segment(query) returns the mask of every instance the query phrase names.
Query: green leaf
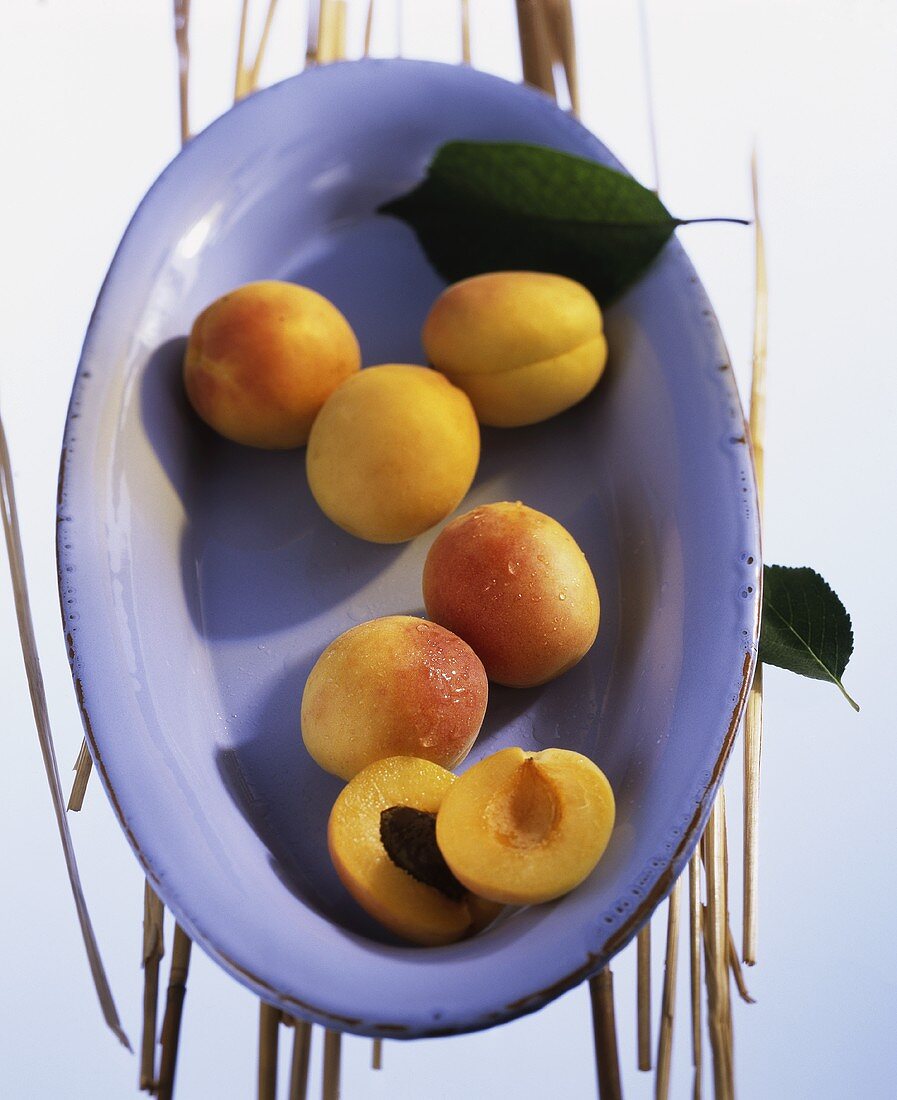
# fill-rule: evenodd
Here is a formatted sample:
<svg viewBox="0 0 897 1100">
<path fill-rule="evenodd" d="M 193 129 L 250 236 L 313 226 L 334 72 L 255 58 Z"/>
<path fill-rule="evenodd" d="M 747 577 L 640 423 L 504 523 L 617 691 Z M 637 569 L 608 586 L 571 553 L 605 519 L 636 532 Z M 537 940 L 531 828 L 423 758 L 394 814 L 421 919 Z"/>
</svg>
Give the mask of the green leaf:
<svg viewBox="0 0 897 1100">
<path fill-rule="evenodd" d="M 820 575 L 808 567 L 793 568 L 774 565 L 764 567 L 763 608 L 759 656 L 762 661 L 808 677 L 835 683 L 856 711 L 860 708 L 843 687 L 841 678 L 852 653 L 854 642 L 850 616 L 837 595 Z"/>
<path fill-rule="evenodd" d="M 423 181 L 410 192 L 381 206 L 380 211 L 401 218 L 414 229 L 432 265 L 449 283 L 476 274 L 501 270 L 535 270 L 566 275 L 585 284 L 603 305 L 612 300 L 643 273 L 682 221 L 671 216 L 656 195 L 629 176 L 592 161 L 539 146 L 515 143 L 451 142 L 439 148 Z"/>
</svg>

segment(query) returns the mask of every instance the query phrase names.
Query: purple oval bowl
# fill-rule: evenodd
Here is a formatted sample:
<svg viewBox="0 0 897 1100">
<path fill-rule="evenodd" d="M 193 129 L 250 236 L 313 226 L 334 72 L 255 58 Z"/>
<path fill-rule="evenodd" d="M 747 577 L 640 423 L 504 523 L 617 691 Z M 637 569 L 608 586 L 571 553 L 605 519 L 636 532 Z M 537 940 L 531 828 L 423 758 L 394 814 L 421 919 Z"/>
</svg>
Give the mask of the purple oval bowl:
<svg viewBox="0 0 897 1100">
<path fill-rule="evenodd" d="M 486 721 L 469 763 L 512 743 L 534 750 L 561 745 L 586 753 L 606 771 L 617 796 L 618 820 L 608 852 L 586 883 L 556 903 L 515 911 L 475 938 L 449 947 L 424 949 L 398 944 L 360 910 L 337 880 L 326 849 L 326 818 L 341 784 L 307 757 L 299 732 L 299 701 L 307 672 L 324 646 L 346 627 L 381 614 L 421 611 L 420 573 L 433 532 L 397 548 L 362 543 L 336 529 L 316 509 L 306 484 L 303 451 L 266 454 L 215 437 L 192 416 L 181 393 L 180 364 L 191 320 L 212 298 L 256 278 L 289 278 L 323 291 L 345 313 L 360 338 L 366 362 L 421 361 L 420 324 L 441 286 L 407 226 L 373 211 L 418 181 L 435 149 L 447 139 L 505 139 L 540 143 L 617 165 L 597 139 L 536 92 L 463 67 L 399 60 L 351 62 L 314 69 L 245 100 L 189 143 L 149 190 L 120 244 L 91 319 L 71 399 L 60 476 L 58 551 L 61 603 L 76 689 L 93 758 L 125 833 L 153 886 L 194 940 L 240 982 L 289 1013 L 354 1032 L 395 1039 L 485 1028 L 539 1007 L 595 971 L 631 938 L 671 886 L 698 839 L 738 723 L 756 652 L 761 564 L 753 476 L 737 392 L 716 320 L 684 251 L 673 241 L 638 285 L 607 313 L 611 363 L 596 393 L 563 416 L 525 430 L 484 430 L 482 467 L 462 510 L 487 501 L 518 499 L 559 519 L 576 537 L 593 566 L 603 601 L 599 641 L 580 666 L 540 690 L 493 689 Z"/>
</svg>

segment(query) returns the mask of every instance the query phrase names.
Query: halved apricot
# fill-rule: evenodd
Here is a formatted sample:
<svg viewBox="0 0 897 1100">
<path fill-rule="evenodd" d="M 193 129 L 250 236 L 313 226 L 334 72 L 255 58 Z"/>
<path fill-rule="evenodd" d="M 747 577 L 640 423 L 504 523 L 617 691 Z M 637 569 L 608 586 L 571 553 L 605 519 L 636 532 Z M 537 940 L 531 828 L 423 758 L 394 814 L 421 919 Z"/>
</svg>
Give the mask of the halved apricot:
<svg viewBox="0 0 897 1100">
<path fill-rule="evenodd" d="M 382 812 L 400 805 L 435 815 L 456 777 L 451 772 L 429 761 L 407 756 L 381 758 L 358 773 L 337 797 L 328 820 L 328 842 L 331 858 L 340 879 L 358 903 L 379 922 L 403 938 L 424 945 L 450 944 L 486 926 L 497 914 L 499 907 L 462 891 L 448 893 L 418 880 L 391 860 L 381 838 Z"/>
<path fill-rule="evenodd" d="M 500 751 L 474 765 L 445 792 L 437 815 L 436 841 L 452 873 L 465 887 L 484 898 L 508 904 L 531 904 L 547 901 L 569 892 L 589 875 L 605 851 L 614 825 L 615 805 L 611 786 L 601 770 L 589 758 L 568 749 L 548 749 L 533 754 L 515 746 Z"/>
</svg>

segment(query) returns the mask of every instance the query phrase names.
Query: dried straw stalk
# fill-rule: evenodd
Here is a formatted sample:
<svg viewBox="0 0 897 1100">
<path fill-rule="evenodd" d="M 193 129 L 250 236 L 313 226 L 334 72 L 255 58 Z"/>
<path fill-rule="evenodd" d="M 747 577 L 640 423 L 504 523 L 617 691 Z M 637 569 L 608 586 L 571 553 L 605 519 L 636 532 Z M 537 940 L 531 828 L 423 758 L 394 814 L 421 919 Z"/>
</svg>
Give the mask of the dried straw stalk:
<svg viewBox="0 0 897 1100">
<path fill-rule="evenodd" d="M 733 934 L 729 927 L 727 937 L 729 962 L 733 978 L 740 997 L 746 1004 L 753 1004 L 757 1002 L 751 995 L 747 987 Z"/>
<path fill-rule="evenodd" d="M 659 159 L 657 133 L 649 32 L 646 0 L 638 0 L 639 30 L 647 120 L 653 172 L 653 189 L 656 193 L 660 190 Z"/>
<path fill-rule="evenodd" d="M 189 119 L 189 77 L 190 59 L 189 36 L 190 0 L 174 0 L 174 15 L 175 35 L 178 59 L 179 83 L 179 103 L 181 144 L 185 145 L 191 135 Z"/>
<path fill-rule="evenodd" d="M 758 662 L 746 706 L 744 725 L 743 858 L 743 907 L 742 956 L 746 965 L 755 965 L 757 956 L 759 805 L 760 768 L 762 744 L 763 666 Z M 759 208 L 759 191 L 756 150 L 751 161 L 753 212 L 755 231 L 755 308 L 749 429 L 753 456 L 761 523 L 764 501 L 764 439 L 765 435 L 768 295 L 764 237 Z"/>
<path fill-rule="evenodd" d="M 730 923 L 727 918 L 726 935 L 726 943 L 727 961 L 740 996 L 745 1003 L 751 1004 L 755 1003 L 747 988 L 744 978 Z M 727 823 L 724 816 L 723 823 L 723 856 L 726 878 L 726 889 L 728 898 L 728 880 L 729 858 Z"/>
<path fill-rule="evenodd" d="M 589 981 L 594 1043 L 599 1094 L 600 1100 L 622 1100 L 622 1092 L 615 1021 L 612 972 L 608 965 Z"/>
<path fill-rule="evenodd" d="M 651 1040 L 651 928 L 650 921 L 639 931 L 637 939 L 637 1032 L 638 1070 L 650 1071 L 652 1067 Z"/>
<path fill-rule="evenodd" d="M 249 72 L 250 91 L 254 91 L 258 86 L 260 72 L 266 52 L 273 21 L 277 7 L 277 0 L 269 0 L 264 22 L 255 57 Z"/>
<path fill-rule="evenodd" d="M 242 0 L 241 15 L 235 76 L 234 97 L 235 102 L 256 90 L 277 6 L 277 0 L 268 0 L 265 18 L 255 56 L 251 64 L 246 63 L 246 41 L 250 0 Z"/>
<path fill-rule="evenodd" d="M 707 897 L 704 927 L 704 940 L 707 964 L 706 980 L 708 999 L 708 1020 L 713 1062 L 715 1100 L 734 1100 L 734 1074 L 732 1025 L 729 980 L 728 933 L 728 911 L 725 857 L 725 793 L 720 787 L 703 839 Z"/>
<path fill-rule="evenodd" d="M 375 0 L 369 0 L 368 5 L 364 31 L 363 50 L 363 56 L 367 58 L 370 54 L 373 29 Z"/>
<path fill-rule="evenodd" d="M 176 924 L 172 949 L 172 959 L 161 1036 L 161 1060 L 157 1095 L 160 1100 L 172 1100 L 177 1060 L 181 1023 L 192 944 L 190 939 L 180 926 Z"/>
<path fill-rule="evenodd" d="M 318 49 L 320 34 L 320 22 L 323 0 L 308 0 L 307 17 L 307 35 L 305 63 L 307 67 L 317 62 Z"/>
<path fill-rule="evenodd" d="M 130 1050 L 130 1044 L 120 1022 L 89 915 L 67 819 L 34 629 L 26 580 L 25 564 L 16 505 L 11 461 L 2 420 L 0 416 L 0 503 L 19 635 L 35 723 L 73 897 L 86 950 L 89 966 L 106 1023 L 124 1045 Z"/>
<path fill-rule="evenodd" d="M 260 1000 L 259 1024 L 258 1085 L 257 1090 L 258 1100 L 276 1100 L 277 1082 L 279 1027 L 281 1017 L 280 1010 Z"/>
<path fill-rule="evenodd" d="M 318 40 L 316 61 L 320 64 L 343 59 L 346 55 L 346 37 L 347 5 L 346 0 L 322 0 L 320 6 Z"/>
<path fill-rule="evenodd" d="M 248 69 L 245 63 L 246 41 L 250 0 L 242 0 L 234 88 L 234 103 L 248 94 Z"/>
<path fill-rule="evenodd" d="M 86 739 L 83 739 L 74 768 L 75 775 L 67 806 L 68 811 L 79 812 L 82 808 L 88 783 L 92 770 L 92 761 Z"/>
<path fill-rule="evenodd" d="M 663 982 L 657 1056 L 657 1065 L 655 1081 L 655 1096 L 660 1100 L 666 1100 L 669 1090 L 678 958 L 679 924 L 679 907 L 681 884 L 681 877 L 675 882 L 668 899 L 668 910 Z"/>
<path fill-rule="evenodd" d="M 469 0 L 460 0 L 461 36 L 461 41 L 462 63 L 467 65 L 471 64 L 471 42 L 470 19 L 470 9 Z"/>
<path fill-rule="evenodd" d="M 656 1100 L 667 1100 L 669 1092 L 678 955 L 680 893 L 682 878 L 676 880 L 669 897 L 665 963 L 660 1026 L 659 1030 L 655 1092 Z"/>
<path fill-rule="evenodd" d="M 524 81 L 556 98 L 556 92 L 553 73 L 553 64 L 552 41 L 549 21 L 544 0 L 516 0 L 518 26 Z"/>
<path fill-rule="evenodd" d="M 382 1040 L 378 1038 L 373 1040 L 372 1049 L 372 1068 L 375 1070 L 382 1070 Z"/>
<path fill-rule="evenodd" d="M 293 1022 L 294 1032 L 294 1040 L 292 1056 L 288 1100 L 307 1100 L 309 1066 L 310 1060 L 312 1025 L 305 1021 L 294 1018 Z"/>
<path fill-rule="evenodd" d="M 559 61 L 564 72 L 572 113 L 578 116 L 580 112 L 580 96 L 573 16 L 571 0 L 545 0 L 548 19 L 553 40 L 555 59 Z"/>
<path fill-rule="evenodd" d="M 143 1016 L 139 1084 L 141 1090 L 152 1092 L 156 1089 L 155 1055 L 160 963 L 164 955 L 164 905 L 146 880 L 144 896 L 143 945 L 142 963 L 144 971 Z"/>
<path fill-rule="evenodd" d="M 700 896 L 700 877 L 701 865 L 699 853 L 696 849 L 689 862 L 689 930 L 692 1060 L 694 1069 L 693 1082 L 693 1100 L 700 1100 L 702 1089 L 702 1039 L 701 1016 L 701 956 L 702 912 Z"/>
<path fill-rule="evenodd" d="M 341 1032 L 325 1028 L 323 1071 L 322 1100 L 339 1100 L 340 1090 L 341 1044 Z"/>
</svg>

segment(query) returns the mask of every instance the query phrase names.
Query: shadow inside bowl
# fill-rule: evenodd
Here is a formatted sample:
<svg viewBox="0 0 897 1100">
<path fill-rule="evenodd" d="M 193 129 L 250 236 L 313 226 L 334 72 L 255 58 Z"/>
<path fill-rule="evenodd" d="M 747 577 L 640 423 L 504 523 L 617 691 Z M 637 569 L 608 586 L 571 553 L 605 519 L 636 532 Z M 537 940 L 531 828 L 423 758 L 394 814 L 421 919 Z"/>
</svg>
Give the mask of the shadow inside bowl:
<svg viewBox="0 0 897 1100">
<path fill-rule="evenodd" d="M 318 655 L 316 651 L 287 669 L 261 703 L 251 733 L 232 747 L 216 750 L 216 762 L 223 781 L 237 808 L 268 850 L 271 866 L 286 888 L 307 905 L 346 930 L 379 942 L 398 945 L 399 941 L 357 905 L 340 882 L 328 854 L 326 824 L 333 804 L 345 782 L 323 771 L 308 754 L 302 741 L 299 718 L 301 696 L 309 672 Z"/>
<path fill-rule="evenodd" d="M 149 440 L 185 510 L 180 549 L 183 592 L 195 628 L 206 639 L 253 638 L 302 624 L 338 606 L 378 575 L 399 555 L 402 546 L 380 546 L 352 537 L 325 519 L 312 497 L 305 474 L 305 449 L 270 451 L 241 446 L 220 437 L 198 419 L 185 398 L 181 373 L 186 340 L 180 337 L 161 344 L 147 362 L 141 385 L 141 418 Z"/>
</svg>

